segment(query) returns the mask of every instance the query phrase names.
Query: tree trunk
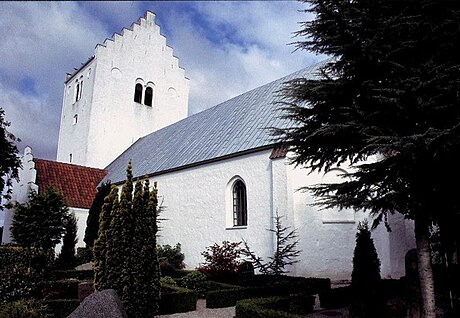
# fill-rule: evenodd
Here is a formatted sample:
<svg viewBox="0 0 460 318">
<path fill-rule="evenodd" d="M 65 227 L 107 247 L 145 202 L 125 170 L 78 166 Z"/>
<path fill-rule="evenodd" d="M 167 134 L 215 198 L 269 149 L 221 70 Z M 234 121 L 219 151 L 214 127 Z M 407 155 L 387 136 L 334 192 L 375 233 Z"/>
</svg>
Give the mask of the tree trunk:
<svg viewBox="0 0 460 318">
<path fill-rule="evenodd" d="M 420 284 L 421 303 L 422 313 L 422 318 L 435 318 L 436 314 L 433 273 L 432 268 L 429 241 L 429 231 L 428 220 L 423 216 L 415 219 L 415 231 L 417 251 L 418 269 Z"/>
</svg>

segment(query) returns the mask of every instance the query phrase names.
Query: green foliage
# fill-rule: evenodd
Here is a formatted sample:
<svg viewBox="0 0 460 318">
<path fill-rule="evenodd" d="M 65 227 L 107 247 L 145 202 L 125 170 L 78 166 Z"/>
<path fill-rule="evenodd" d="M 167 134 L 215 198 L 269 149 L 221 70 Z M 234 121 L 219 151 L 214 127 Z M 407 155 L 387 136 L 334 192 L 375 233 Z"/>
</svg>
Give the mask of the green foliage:
<svg viewBox="0 0 460 318">
<path fill-rule="evenodd" d="M 90 262 L 93 261 L 93 248 L 85 247 L 77 247 L 76 260 L 76 265 L 85 264 Z"/>
<path fill-rule="evenodd" d="M 12 302 L 3 303 L 0 307 L 0 317 L 3 318 L 48 318 L 48 309 L 46 305 L 41 301 L 33 299 L 28 300 L 20 300 Z"/>
<path fill-rule="evenodd" d="M 41 277 L 40 272 L 31 267 L 31 253 L 20 247 L 4 246 L 0 246 L 0 303 L 4 302 L 17 300 L 29 297 L 34 293 L 37 284 Z"/>
<path fill-rule="evenodd" d="M 162 287 L 161 294 L 161 299 L 159 303 L 159 314 L 164 315 L 185 312 L 192 311 L 196 311 L 197 296 L 196 291 L 174 286 L 166 286 Z"/>
<path fill-rule="evenodd" d="M 0 210 L 3 210 L 2 198 L 8 200 L 11 196 L 11 191 L 12 179 L 18 180 L 18 170 L 21 166 L 21 162 L 18 156 L 18 151 L 16 143 L 21 141 L 6 129 L 11 125 L 4 118 L 5 114 L 4 110 L 0 107 L 0 191 L 1 195 L 0 200 Z"/>
<path fill-rule="evenodd" d="M 161 286 L 167 285 L 172 286 L 177 286 L 177 284 L 175 280 L 172 277 L 168 276 L 164 276 L 160 278 L 160 282 Z"/>
<path fill-rule="evenodd" d="M 77 234 L 77 220 L 74 214 L 71 212 L 65 220 L 64 226 L 65 230 L 63 240 L 63 244 L 59 255 L 56 261 L 57 266 L 62 269 L 67 269 L 72 268 L 76 266 L 77 260 L 75 253 L 75 247 L 78 241 Z"/>
<path fill-rule="evenodd" d="M 176 271 L 185 268 L 184 259 L 184 255 L 181 251 L 181 245 L 182 244 L 178 243 L 173 247 L 167 244 L 162 246 L 160 245 L 157 246 L 157 252 L 160 265 L 160 269 L 161 275 L 172 275 Z"/>
<path fill-rule="evenodd" d="M 99 223 L 100 216 L 104 203 L 105 197 L 109 195 L 111 191 L 112 186 L 110 181 L 108 181 L 103 183 L 97 188 L 97 192 L 89 211 L 87 219 L 84 240 L 86 247 L 93 248 L 94 242 L 98 237 Z"/>
<path fill-rule="evenodd" d="M 156 247 L 156 237 L 158 230 L 158 190 L 155 183 L 151 190 L 148 180 L 143 184 L 139 180 L 136 184 L 133 195 L 132 166 L 129 162 L 127 170 L 127 178 L 122 188 L 119 201 L 115 186 L 105 201 L 100 218 L 99 236 L 94 245 L 95 267 L 95 289 L 99 290 L 111 288 L 116 290 L 127 312 L 130 317 L 146 317 L 153 316 L 158 310 L 158 302 L 160 298 L 160 280 L 159 265 Z"/>
<path fill-rule="evenodd" d="M 35 248 L 40 250 L 44 253 L 48 253 L 53 250 L 56 245 L 60 242 L 65 229 L 65 221 L 68 216 L 68 210 L 63 196 L 56 188 L 50 187 L 38 194 L 33 190 L 29 196 L 29 201 L 24 204 L 16 204 L 12 223 L 11 232 L 14 241 L 25 248 Z"/>
<path fill-rule="evenodd" d="M 258 298 L 241 300 L 237 302 L 235 310 L 235 318 L 297 318 L 301 316 L 299 316 L 288 312 L 289 308 L 289 297 L 271 297 L 267 298 Z"/>
<path fill-rule="evenodd" d="M 384 306 L 380 292 L 381 288 L 380 263 L 368 225 L 367 221 L 359 222 L 356 237 L 356 246 L 354 252 L 353 262 L 352 281 L 351 285 L 353 296 L 352 306 L 350 312 L 353 317 L 367 317 L 371 316 L 375 317 L 383 312 Z"/>
<path fill-rule="evenodd" d="M 207 289 L 207 279 L 205 275 L 198 271 L 193 271 L 185 276 L 179 281 L 178 286 L 182 287 L 195 290 L 200 297 L 205 297 Z"/>
<path fill-rule="evenodd" d="M 81 281 L 74 279 L 65 279 L 67 280 L 62 280 L 44 281 L 40 282 L 39 286 L 40 292 L 40 298 L 51 299 L 78 299 L 78 286 Z"/>
<path fill-rule="evenodd" d="M 243 240 L 245 246 L 240 253 L 247 257 L 253 264 L 254 268 L 259 270 L 262 274 L 279 276 L 289 272 L 284 268 L 298 262 L 297 258 L 299 257 L 300 251 L 296 249 L 299 242 L 296 238 L 297 238 L 296 230 L 289 231 L 290 227 L 284 227 L 281 222 L 281 215 L 280 217 L 276 211 L 276 216 L 274 217 L 275 225 L 275 229 L 269 229 L 269 231 L 274 233 L 276 238 L 276 244 L 274 254 L 273 256 L 268 257 L 269 261 L 265 263 L 262 258 L 255 255 L 255 254 L 250 248 L 247 242 Z"/>
<path fill-rule="evenodd" d="M 235 279 L 240 262 L 241 247 L 240 249 L 241 242 L 237 242 L 223 241 L 221 246 L 220 244 L 216 243 L 206 248 L 207 249 L 200 254 L 205 258 L 205 262 L 197 269 L 206 275 L 210 279 L 225 282 L 231 282 Z"/>
</svg>

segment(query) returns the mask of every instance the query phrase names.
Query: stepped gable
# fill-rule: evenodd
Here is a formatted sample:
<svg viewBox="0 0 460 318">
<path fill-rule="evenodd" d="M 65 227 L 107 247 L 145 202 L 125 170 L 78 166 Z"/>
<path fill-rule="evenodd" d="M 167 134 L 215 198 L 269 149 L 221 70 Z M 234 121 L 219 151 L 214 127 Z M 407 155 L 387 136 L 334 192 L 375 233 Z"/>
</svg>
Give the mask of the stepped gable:
<svg viewBox="0 0 460 318">
<path fill-rule="evenodd" d="M 124 172 L 129 161 L 132 161 L 134 177 L 141 177 L 152 176 L 161 174 L 253 152 L 276 147 L 277 143 L 271 135 L 269 128 L 288 128 L 294 123 L 282 118 L 282 111 L 277 103 L 280 99 L 277 93 L 283 86 L 286 81 L 297 78 L 312 78 L 316 76 L 317 65 L 304 69 L 240 95 L 218 105 L 191 116 L 139 139 L 109 165 L 106 167 L 108 174 L 105 179 L 117 183 L 122 182 L 125 178 Z M 282 154 L 276 154 L 276 159 Z"/>
<path fill-rule="evenodd" d="M 66 204 L 70 207 L 90 209 L 96 193 L 97 186 L 102 179 L 106 176 L 107 170 L 92 168 L 71 164 L 42 159 L 34 158 L 35 168 L 37 172 L 36 182 L 40 192 L 50 186 L 56 187 L 64 196 L 66 200 Z"/>
<path fill-rule="evenodd" d="M 80 67 L 74 69 L 73 73 L 66 73 L 66 83 L 72 79 L 76 74 L 93 60 L 97 54 L 97 50 L 110 48 L 110 46 L 116 43 L 123 41 L 123 37 L 128 33 L 137 31 L 141 27 L 151 26 L 157 28 L 158 32 L 157 32 L 160 37 L 164 38 L 164 42 L 166 43 L 166 37 L 160 33 L 160 27 L 155 22 L 155 14 L 150 11 L 146 11 L 143 17 L 139 18 L 137 22 L 132 23 L 129 28 L 123 27 L 120 33 L 117 32 L 113 33 L 112 37 L 104 40 L 102 44 L 98 43 L 95 48 L 96 54 L 91 56 L 85 63 L 82 63 Z M 173 49 L 169 45 L 165 44 L 167 52 L 170 52 L 171 58 L 181 71 L 185 74 L 185 70 L 179 66 L 179 59 L 173 53 Z"/>
</svg>

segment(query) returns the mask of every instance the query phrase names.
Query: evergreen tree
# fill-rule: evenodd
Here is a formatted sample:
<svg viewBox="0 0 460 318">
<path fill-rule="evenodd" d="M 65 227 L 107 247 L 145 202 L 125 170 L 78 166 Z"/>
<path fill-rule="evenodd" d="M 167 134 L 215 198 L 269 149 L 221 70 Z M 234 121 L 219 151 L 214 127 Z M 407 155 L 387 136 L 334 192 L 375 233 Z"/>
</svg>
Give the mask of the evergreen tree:
<svg viewBox="0 0 460 318">
<path fill-rule="evenodd" d="M 99 228 L 99 236 L 94 245 L 95 265 L 95 285 L 97 290 L 110 288 L 115 289 L 120 297 L 129 316 L 137 318 L 153 316 L 158 310 L 158 303 L 160 295 L 159 264 L 156 249 L 156 237 L 158 229 L 157 222 L 159 214 L 156 183 L 152 191 L 149 190 L 149 182 L 147 181 L 143 184 L 139 180 L 136 184 L 133 198 L 132 168 L 130 162 L 127 169 L 127 178 L 123 186 L 119 201 L 115 185 L 106 200 L 102 210 Z"/>
<path fill-rule="evenodd" d="M 295 154 L 293 160 L 294 164 L 310 166 L 313 171 L 326 171 L 332 166 L 350 162 L 355 168 L 349 176 L 351 180 L 336 184 L 320 185 L 309 188 L 320 198 L 318 203 L 327 207 L 365 209 L 375 217 L 374 227 L 390 213 L 398 212 L 414 220 L 423 310 L 424 317 L 435 317 L 434 289 L 428 238 L 430 225 L 443 217 L 449 220 L 459 209 L 449 180 L 460 178 L 460 168 L 457 163 L 460 158 L 460 112 L 459 101 L 460 69 L 460 9 L 457 2 L 429 0 L 417 1 L 373 1 L 311 0 L 307 13 L 315 13 L 314 19 L 304 23 L 297 35 L 306 39 L 297 42 L 298 48 L 328 55 L 332 58 L 320 68 L 316 79 L 298 79 L 290 81 L 282 92 L 286 117 L 294 121 L 290 128 L 276 131 Z"/>
<path fill-rule="evenodd" d="M 71 212 L 65 220 L 64 227 L 65 231 L 63 239 L 63 244 L 61 248 L 61 251 L 56 261 L 57 265 L 61 268 L 65 268 L 66 269 L 75 267 L 76 263 L 76 251 L 75 247 L 78 241 L 77 234 L 77 220 L 75 215 Z"/>
<path fill-rule="evenodd" d="M 384 304 L 381 291 L 380 263 L 368 225 L 367 221 L 359 222 L 356 237 L 356 244 L 354 252 L 352 278 L 351 286 L 353 294 L 351 310 L 350 312 L 353 317 L 375 317 L 383 315 Z"/>
<path fill-rule="evenodd" d="M 290 227 L 282 226 L 281 217 L 277 211 L 274 219 L 276 228 L 267 230 L 275 234 L 276 242 L 275 250 L 273 256 L 268 257 L 269 261 L 265 263 L 261 257 L 257 257 L 253 251 L 251 251 L 247 242 L 243 240 L 245 246 L 240 253 L 249 258 L 253 264 L 254 268 L 259 270 L 262 274 L 280 276 L 288 272 L 285 267 L 299 262 L 298 258 L 301 251 L 296 249 L 299 242 L 297 238 L 296 230 L 290 230 Z"/>
<path fill-rule="evenodd" d="M 65 230 L 65 221 L 68 217 L 68 208 L 65 203 L 63 195 L 54 187 L 49 187 L 39 194 L 34 191 L 30 193 L 28 202 L 24 204 L 16 204 L 12 222 L 11 233 L 15 242 L 24 247 L 29 249 L 33 248 L 38 249 L 46 254 L 52 253 L 55 246 L 60 242 Z"/>
<path fill-rule="evenodd" d="M 104 202 L 105 197 L 109 195 L 111 190 L 111 185 L 110 181 L 108 181 L 103 183 L 97 188 L 97 192 L 89 211 L 87 219 L 84 240 L 85 244 L 86 242 L 86 247 L 91 248 L 93 247 L 94 243 L 98 236 L 99 222 L 100 215 Z"/>
<path fill-rule="evenodd" d="M 94 285 L 96 290 L 100 291 L 110 287 L 108 283 L 107 274 L 106 255 L 109 241 L 111 240 L 110 233 L 110 227 L 112 215 L 112 210 L 118 209 L 119 202 L 118 201 L 118 188 L 114 185 L 112 185 L 110 194 L 104 199 L 104 204 L 100 215 L 98 237 L 94 243 L 93 251 L 94 257 Z"/>
<path fill-rule="evenodd" d="M 0 195 L 1 193 L 0 202 L 0 210 L 3 210 L 3 204 L 2 199 L 10 199 L 11 191 L 12 179 L 18 180 L 18 170 L 21 166 L 21 162 L 18 156 L 18 151 L 16 143 L 21 141 L 6 129 L 11 124 L 4 120 L 5 111 L 0 107 Z M 5 192 L 5 187 L 7 188 Z"/>
</svg>

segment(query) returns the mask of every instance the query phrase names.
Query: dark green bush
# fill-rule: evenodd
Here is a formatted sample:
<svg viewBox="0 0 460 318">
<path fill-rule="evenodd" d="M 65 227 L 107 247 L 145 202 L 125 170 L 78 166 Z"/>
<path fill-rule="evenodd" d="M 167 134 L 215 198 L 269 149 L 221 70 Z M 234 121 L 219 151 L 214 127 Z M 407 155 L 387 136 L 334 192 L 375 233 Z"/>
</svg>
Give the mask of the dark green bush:
<svg viewBox="0 0 460 318">
<path fill-rule="evenodd" d="M 49 280 L 61 280 L 67 279 L 88 280 L 93 280 L 94 276 L 94 271 L 92 270 L 54 270 L 50 272 L 48 276 L 47 276 Z"/>
<path fill-rule="evenodd" d="M 78 299 L 78 285 L 80 281 L 71 279 L 73 280 L 48 281 L 40 283 L 40 297 L 48 299 Z"/>
<path fill-rule="evenodd" d="M 80 304 L 79 300 L 77 299 L 52 299 L 48 300 L 45 300 L 44 302 L 48 308 L 48 312 L 51 313 L 51 317 L 47 317 L 50 318 L 64 318 L 71 314 Z"/>
<path fill-rule="evenodd" d="M 177 282 L 171 277 L 169 276 L 165 276 L 160 278 L 160 282 L 161 286 L 167 285 L 172 286 L 177 286 Z"/>
<path fill-rule="evenodd" d="M 207 286 L 208 290 L 206 294 L 206 308 L 222 308 L 226 307 L 235 306 L 236 302 L 244 297 L 244 292 L 245 288 L 234 285 L 210 281 L 208 281 Z"/>
<path fill-rule="evenodd" d="M 181 287 L 194 290 L 197 292 L 198 296 L 204 298 L 207 290 L 207 283 L 206 285 L 207 280 L 205 275 L 197 271 L 193 271 L 188 274 L 178 281 L 178 285 Z"/>
<path fill-rule="evenodd" d="M 12 302 L 2 303 L 0 309 L 0 317 L 3 318 L 49 318 L 48 314 L 47 306 L 43 302 L 38 300 L 31 299 L 29 300 L 20 300 Z"/>
<path fill-rule="evenodd" d="M 35 292 L 38 281 L 41 279 L 41 271 L 37 271 L 30 267 L 29 266 L 33 255 L 29 253 L 24 249 L 20 247 L 6 246 L 2 246 L 0 249 L 0 301 L 12 301 L 30 297 Z"/>
<path fill-rule="evenodd" d="M 93 252 L 92 248 L 88 247 L 78 247 L 77 250 L 76 255 L 76 259 L 77 265 L 88 263 L 92 261 L 93 259 Z"/>
<path fill-rule="evenodd" d="M 289 311 L 290 303 L 289 297 L 270 297 L 266 298 L 258 298 L 241 300 L 237 302 L 235 311 L 236 313 L 235 317 L 238 318 L 300 318 L 300 316 L 287 312 Z"/>
<path fill-rule="evenodd" d="M 197 294 L 194 290 L 173 286 L 162 286 L 161 294 L 161 298 L 159 304 L 159 314 L 161 315 L 178 313 L 192 311 L 196 310 Z"/>
<path fill-rule="evenodd" d="M 319 293 L 320 306 L 327 309 L 339 308 L 348 306 L 351 302 L 352 298 L 351 286 L 347 286 L 343 287 L 335 288 Z"/>
<path fill-rule="evenodd" d="M 164 276 L 171 276 L 176 271 L 185 268 L 184 259 L 184 255 L 181 251 L 181 246 L 179 242 L 173 247 L 167 244 L 162 246 L 160 245 L 157 246 L 158 259 L 159 259 L 161 275 Z"/>
</svg>

